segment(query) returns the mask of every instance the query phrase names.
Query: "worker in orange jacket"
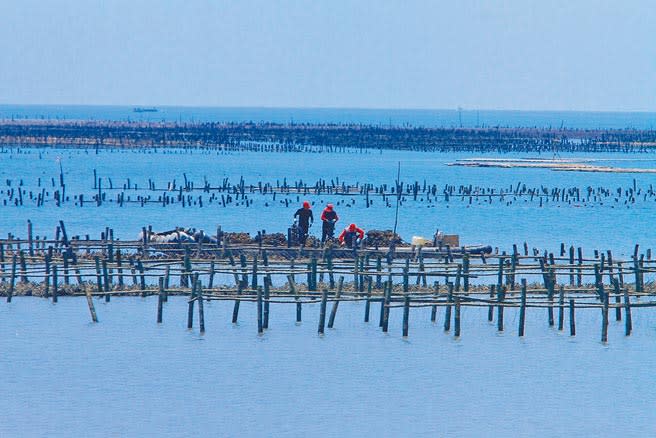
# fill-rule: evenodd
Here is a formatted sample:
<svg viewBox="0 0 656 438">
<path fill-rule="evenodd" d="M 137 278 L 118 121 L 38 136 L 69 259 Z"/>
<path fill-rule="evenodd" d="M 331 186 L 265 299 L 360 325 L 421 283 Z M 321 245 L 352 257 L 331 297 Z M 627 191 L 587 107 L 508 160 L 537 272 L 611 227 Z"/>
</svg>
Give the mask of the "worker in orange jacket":
<svg viewBox="0 0 656 438">
<path fill-rule="evenodd" d="M 364 238 L 364 230 L 358 227 L 354 224 L 350 224 L 349 226 L 345 228 L 339 236 L 340 245 L 345 246 L 349 248 L 357 247 L 358 243 Z"/>
</svg>

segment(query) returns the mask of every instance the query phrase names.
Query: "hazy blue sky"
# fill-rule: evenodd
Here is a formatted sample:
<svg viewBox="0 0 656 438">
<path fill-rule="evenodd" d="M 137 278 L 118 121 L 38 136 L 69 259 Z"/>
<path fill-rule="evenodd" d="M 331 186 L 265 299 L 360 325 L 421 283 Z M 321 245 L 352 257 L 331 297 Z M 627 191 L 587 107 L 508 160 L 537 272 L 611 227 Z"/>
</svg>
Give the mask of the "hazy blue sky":
<svg viewBox="0 0 656 438">
<path fill-rule="evenodd" d="M 0 103 L 333 107 L 510 109 L 617 110 L 656 110 L 656 4 L 652 1 L 544 1 L 336 1 L 163 1 L 0 1 Z"/>
</svg>

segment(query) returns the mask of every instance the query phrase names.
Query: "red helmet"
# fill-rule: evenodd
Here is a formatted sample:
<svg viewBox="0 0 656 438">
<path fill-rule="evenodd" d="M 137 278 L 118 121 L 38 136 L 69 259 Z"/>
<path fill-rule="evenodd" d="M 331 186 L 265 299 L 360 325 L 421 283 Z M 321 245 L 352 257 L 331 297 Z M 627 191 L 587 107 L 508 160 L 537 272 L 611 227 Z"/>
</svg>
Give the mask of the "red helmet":
<svg viewBox="0 0 656 438">
<path fill-rule="evenodd" d="M 332 203 L 328 203 L 326 206 L 326 209 L 329 210 L 333 210 L 333 205 Z"/>
<path fill-rule="evenodd" d="M 311 207 L 309 202 L 308 201 L 304 201 L 303 204 L 303 208 L 308 209 L 312 208 Z"/>
<path fill-rule="evenodd" d="M 349 231 L 354 232 L 356 229 L 357 228 L 355 224 L 350 224 L 349 227 Z"/>
</svg>

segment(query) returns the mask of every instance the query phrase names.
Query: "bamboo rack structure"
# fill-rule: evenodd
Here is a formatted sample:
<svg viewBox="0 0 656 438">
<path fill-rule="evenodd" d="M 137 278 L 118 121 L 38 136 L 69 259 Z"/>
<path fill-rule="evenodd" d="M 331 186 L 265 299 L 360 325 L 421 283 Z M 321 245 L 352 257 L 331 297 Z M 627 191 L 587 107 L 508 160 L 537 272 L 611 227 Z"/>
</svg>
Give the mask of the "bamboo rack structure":
<svg viewBox="0 0 656 438">
<path fill-rule="evenodd" d="M 527 309 L 547 309 L 548 324 L 564 331 L 565 313 L 569 314 L 570 335 L 576 335 L 575 313 L 577 309 L 596 309 L 602 313 L 601 341 L 607 343 L 609 312 L 613 312 L 617 321 L 624 319 L 626 336 L 632 333 L 632 309 L 656 306 L 656 286 L 645 278 L 656 272 L 656 260 L 651 260 L 651 250 L 642 255 L 638 244 L 629 260 L 616 259 L 609 250 L 584 257 L 582 249 L 562 245 L 558 254 L 528 250 L 526 243 L 521 254 L 515 244 L 511 253 L 476 256 L 430 248 L 367 248 L 355 250 L 324 248 L 293 248 L 258 245 L 160 244 L 156 246 L 144 241 L 92 240 L 67 239 L 62 223 L 62 232 L 57 240 L 0 239 L 0 293 L 9 303 L 17 294 L 51 298 L 55 303 L 61 295 L 85 297 L 93 322 L 99 320 L 92 300 L 131 295 L 158 295 L 157 321 L 161 322 L 168 295 L 188 295 L 188 327 L 193 328 L 194 305 L 198 307 L 200 332 L 205 332 L 204 301 L 230 301 L 234 303 L 233 322 L 238 322 L 240 302 L 257 302 L 258 333 L 268 328 L 269 305 L 291 304 L 297 307 L 297 322 L 301 322 L 302 306 L 311 303 L 320 304 L 318 333 L 325 334 L 327 304 L 332 303 L 327 328 L 334 327 L 339 302 L 364 302 L 366 322 L 370 320 L 372 303 L 380 306 L 379 325 L 386 333 L 392 309 L 403 308 L 403 337 L 408 335 L 411 308 L 431 307 L 431 320 L 435 322 L 438 308 L 445 308 L 444 330 L 461 336 L 461 307 L 486 307 L 489 321 L 496 320 L 498 331 L 506 330 L 503 317 L 505 308 L 519 309 L 518 336 L 524 336 Z"/>
</svg>

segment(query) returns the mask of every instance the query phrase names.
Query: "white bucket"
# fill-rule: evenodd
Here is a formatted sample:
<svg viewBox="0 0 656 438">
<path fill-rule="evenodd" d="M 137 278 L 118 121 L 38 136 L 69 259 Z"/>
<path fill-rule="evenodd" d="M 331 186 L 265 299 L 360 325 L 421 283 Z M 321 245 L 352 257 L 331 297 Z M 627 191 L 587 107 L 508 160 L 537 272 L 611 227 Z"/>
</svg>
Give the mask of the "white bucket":
<svg viewBox="0 0 656 438">
<path fill-rule="evenodd" d="M 412 245 L 417 247 L 421 247 L 426 245 L 432 243 L 432 239 L 428 239 L 424 237 L 418 236 L 413 236 L 411 242 Z"/>
</svg>

